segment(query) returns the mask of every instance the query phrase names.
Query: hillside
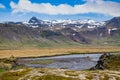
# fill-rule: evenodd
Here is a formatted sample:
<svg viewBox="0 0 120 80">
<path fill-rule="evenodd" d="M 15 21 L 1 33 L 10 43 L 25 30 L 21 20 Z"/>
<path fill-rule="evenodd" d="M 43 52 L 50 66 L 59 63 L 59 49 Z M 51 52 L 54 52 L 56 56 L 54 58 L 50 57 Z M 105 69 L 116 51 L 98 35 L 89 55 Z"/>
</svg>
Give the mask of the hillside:
<svg viewBox="0 0 120 80">
<path fill-rule="evenodd" d="M 0 47 L 3 48 L 8 48 L 6 47 L 11 48 L 9 47 L 17 48 L 24 47 L 24 46 L 28 47 L 29 46 L 38 48 L 36 47 L 43 47 L 56 46 L 61 45 L 61 46 L 72 44 L 70 45 L 78 44 L 71 39 L 67 37 L 66 37 L 60 33 L 57 33 L 53 31 L 47 30 L 42 30 L 39 28 L 32 28 L 24 25 L 20 25 L 6 24 L 0 24 L 0 45 L 1 43 Z"/>
<path fill-rule="evenodd" d="M 16 22 L 16 23 L 14 22 L 0 23 L 0 49 L 11 49 L 28 48 L 32 48 L 51 47 L 65 47 L 87 45 L 103 45 L 110 46 L 108 45 L 115 46 L 119 46 L 120 44 L 120 18 L 118 17 L 116 17 L 112 19 L 105 22 L 104 24 L 99 22 L 99 23 L 92 20 L 84 21 L 74 21 L 70 20 L 60 21 L 52 21 L 52 22 L 40 20 L 35 17 L 32 17 L 29 21 L 28 23 Z"/>
</svg>

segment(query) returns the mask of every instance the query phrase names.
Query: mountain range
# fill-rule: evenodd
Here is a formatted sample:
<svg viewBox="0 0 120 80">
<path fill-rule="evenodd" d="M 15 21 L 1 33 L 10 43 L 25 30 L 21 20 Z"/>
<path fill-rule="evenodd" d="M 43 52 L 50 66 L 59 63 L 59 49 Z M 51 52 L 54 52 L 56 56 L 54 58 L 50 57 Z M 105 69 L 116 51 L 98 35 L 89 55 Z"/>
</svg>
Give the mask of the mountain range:
<svg viewBox="0 0 120 80">
<path fill-rule="evenodd" d="M 68 46 L 72 46 L 91 45 L 115 45 L 119 46 L 120 44 L 120 17 L 115 17 L 109 20 L 101 22 L 98 22 L 90 19 L 86 20 L 69 20 L 71 19 L 65 20 L 41 20 L 35 17 L 33 17 L 27 22 L 8 22 L 0 23 L 0 49 L 14 48 L 27 47 L 49 47 Z"/>
</svg>

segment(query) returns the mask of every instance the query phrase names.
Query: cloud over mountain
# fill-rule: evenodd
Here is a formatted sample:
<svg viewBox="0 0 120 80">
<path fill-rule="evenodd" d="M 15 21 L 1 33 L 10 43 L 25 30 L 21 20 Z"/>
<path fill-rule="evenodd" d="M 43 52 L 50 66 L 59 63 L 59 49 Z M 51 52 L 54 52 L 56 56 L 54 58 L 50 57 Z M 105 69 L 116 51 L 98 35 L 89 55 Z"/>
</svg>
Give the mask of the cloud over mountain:
<svg viewBox="0 0 120 80">
<path fill-rule="evenodd" d="M 62 4 L 55 6 L 57 5 L 53 5 L 49 3 L 33 3 L 29 0 L 20 0 L 18 1 L 20 2 L 16 3 L 12 1 L 10 3 L 11 8 L 13 9 L 12 13 L 17 13 L 21 12 L 25 13 L 32 12 L 45 14 L 54 15 L 62 14 L 63 15 L 79 14 L 90 13 L 96 13 L 108 15 L 113 16 L 120 16 L 120 3 L 110 1 L 98 0 L 83 0 L 86 2 L 83 4 L 78 4 L 73 6 L 66 4 Z"/>
</svg>

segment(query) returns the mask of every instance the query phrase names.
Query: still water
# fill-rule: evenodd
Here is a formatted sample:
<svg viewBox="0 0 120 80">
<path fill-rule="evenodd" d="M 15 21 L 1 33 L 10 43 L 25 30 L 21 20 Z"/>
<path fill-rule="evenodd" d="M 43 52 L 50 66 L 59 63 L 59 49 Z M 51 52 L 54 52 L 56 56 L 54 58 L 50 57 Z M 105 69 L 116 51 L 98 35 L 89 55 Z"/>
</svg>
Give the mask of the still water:
<svg viewBox="0 0 120 80">
<path fill-rule="evenodd" d="M 34 58 L 26 58 L 20 59 L 18 60 L 19 64 L 22 64 L 29 67 L 46 68 L 59 68 L 63 69 L 78 70 L 82 70 L 89 69 L 97 64 L 97 62 L 99 58 L 102 54 L 73 54 L 71 55 L 66 55 L 58 56 L 48 57 Z"/>
</svg>

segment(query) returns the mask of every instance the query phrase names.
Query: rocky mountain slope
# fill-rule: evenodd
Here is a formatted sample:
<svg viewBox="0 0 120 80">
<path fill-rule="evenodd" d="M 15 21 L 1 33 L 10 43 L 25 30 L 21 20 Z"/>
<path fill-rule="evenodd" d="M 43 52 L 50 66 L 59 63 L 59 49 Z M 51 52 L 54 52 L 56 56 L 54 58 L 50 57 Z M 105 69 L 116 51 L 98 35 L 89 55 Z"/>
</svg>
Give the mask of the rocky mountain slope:
<svg viewBox="0 0 120 80">
<path fill-rule="evenodd" d="M 18 22 L 12 22 L 0 23 L 0 41 L 1 47 L 6 46 L 5 43 L 10 43 L 12 46 L 12 43 L 16 43 L 17 42 L 19 46 L 22 46 L 24 44 L 40 44 L 38 45 L 42 47 L 45 46 L 51 46 L 55 45 L 57 46 L 62 44 L 63 45 L 68 45 L 91 44 L 95 43 L 96 44 L 110 44 L 112 41 L 113 45 L 115 42 L 119 44 L 120 36 L 120 17 L 116 17 L 110 20 L 103 22 L 98 22 L 91 20 L 64 20 L 62 21 L 58 20 L 50 21 L 46 21 L 40 20 L 35 17 L 32 17 L 29 21 L 28 23 Z"/>
</svg>

